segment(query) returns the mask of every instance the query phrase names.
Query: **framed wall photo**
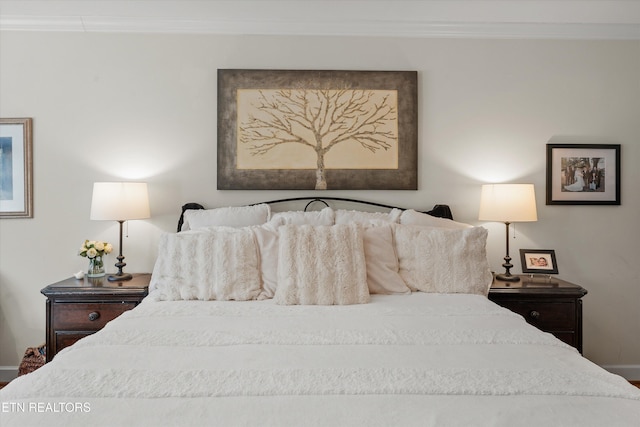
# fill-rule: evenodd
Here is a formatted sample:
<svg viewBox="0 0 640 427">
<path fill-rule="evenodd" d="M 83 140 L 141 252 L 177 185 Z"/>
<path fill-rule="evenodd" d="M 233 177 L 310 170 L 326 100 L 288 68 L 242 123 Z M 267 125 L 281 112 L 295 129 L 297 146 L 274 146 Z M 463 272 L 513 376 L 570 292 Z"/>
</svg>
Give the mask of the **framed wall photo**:
<svg viewBox="0 0 640 427">
<path fill-rule="evenodd" d="M 520 249 L 520 254 L 523 273 L 536 274 L 558 274 L 558 268 L 554 250 L 544 250 L 524 249 Z"/>
<path fill-rule="evenodd" d="M 32 148 L 32 118 L 11 118 L 9 119 L 0 119 L 0 218 L 33 218 L 33 181 Z"/>
<path fill-rule="evenodd" d="M 617 144 L 547 144 L 546 205 L 620 205 L 620 183 L 620 152 L 621 146 Z"/>
<path fill-rule="evenodd" d="M 218 73 L 218 93 L 217 188 L 223 190 L 343 190 L 348 189 L 417 190 L 417 71 L 266 70 L 220 69 Z"/>
</svg>

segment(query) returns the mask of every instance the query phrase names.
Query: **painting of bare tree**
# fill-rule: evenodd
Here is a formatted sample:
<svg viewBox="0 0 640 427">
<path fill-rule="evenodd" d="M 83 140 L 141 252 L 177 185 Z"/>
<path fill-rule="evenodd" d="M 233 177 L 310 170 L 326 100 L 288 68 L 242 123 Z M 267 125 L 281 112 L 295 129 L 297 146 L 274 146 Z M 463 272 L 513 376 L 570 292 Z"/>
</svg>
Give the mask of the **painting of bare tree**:
<svg viewBox="0 0 640 427">
<path fill-rule="evenodd" d="M 271 70 L 219 70 L 218 159 L 218 189 L 416 189 L 416 72 L 287 71 Z"/>
<path fill-rule="evenodd" d="M 390 156 L 379 156 L 386 160 L 379 168 L 397 168 L 397 95 L 395 91 L 353 90 L 303 90 L 280 89 L 276 90 L 238 90 L 238 169 L 248 169 L 315 168 L 316 190 L 327 190 L 325 168 L 340 168 L 339 162 L 344 156 L 329 157 L 332 151 L 338 144 L 354 144 L 371 153 L 388 152 Z M 372 162 L 367 162 L 364 153 L 352 152 L 350 168 L 372 168 Z M 298 153 L 295 148 L 301 148 L 312 154 L 311 163 L 305 152 Z M 291 144 L 299 145 L 292 149 Z M 269 158 L 275 152 L 280 152 Z"/>
</svg>

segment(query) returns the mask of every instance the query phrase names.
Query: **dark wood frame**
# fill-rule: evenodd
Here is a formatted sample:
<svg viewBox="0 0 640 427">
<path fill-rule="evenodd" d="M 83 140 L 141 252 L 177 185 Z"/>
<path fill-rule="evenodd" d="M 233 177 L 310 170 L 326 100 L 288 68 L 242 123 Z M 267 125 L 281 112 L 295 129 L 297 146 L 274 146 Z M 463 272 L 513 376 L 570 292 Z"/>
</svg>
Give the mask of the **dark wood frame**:
<svg viewBox="0 0 640 427">
<path fill-rule="evenodd" d="M 546 196 L 546 205 L 620 205 L 621 185 L 621 158 L 620 154 L 621 146 L 617 144 L 547 144 Z M 571 157 L 582 157 L 593 158 L 595 154 L 604 153 L 608 160 L 605 165 L 605 192 L 569 192 L 561 191 L 562 180 L 560 176 L 561 170 L 559 163 L 563 151 Z"/>
<path fill-rule="evenodd" d="M 21 209 L 8 209 L 0 208 L 0 218 L 33 218 L 33 157 L 32 152 L 33 148 L 32 131 L 32 118 L 9 118 L 7 119 L 0 119 L 0 126 L 9 125 L 15 125 L 22 126 L 22 140 L 23 148 L 22 153 L 23 157 L 23 161 L 21 165 L 14 163 L 14 166 L 22 166 L 24 188 L 15 188 L 15 182 L 13 190 L 22 193 L 24 200 Z"/>
<path fill-rule="evenodd" d="M 558 274 L 558 267 L 554 250 L 540 249 L 520 249 L 520 255 L 522 270 L 523 273 L 538 274 Z M 534 254 L 547 255 L 551 261 L 551 265 L 547 268 L 529 268 L 526 259 L 528 254 Z"/>
<path fill-rule="evenodd" d="M 417 190 L 417 71 L 356 71 L 262 70 L 219 69 L 218 74 L 218 111 L 217 188 L 224 190 L 290 190 L 294 189 L 315 190 L 316 170 L 282 169 L 265 170 L 249 169 L 241 170 L 236 167 L 237 153 L 237 89 L 271 89 L 278 88 L 378 90 L 396 90 L 398 94 L 397 114 L 398 118 L 398 169 L 325 169 L 327 189 L 336 190 L 350 189 Z"/>
</svg>

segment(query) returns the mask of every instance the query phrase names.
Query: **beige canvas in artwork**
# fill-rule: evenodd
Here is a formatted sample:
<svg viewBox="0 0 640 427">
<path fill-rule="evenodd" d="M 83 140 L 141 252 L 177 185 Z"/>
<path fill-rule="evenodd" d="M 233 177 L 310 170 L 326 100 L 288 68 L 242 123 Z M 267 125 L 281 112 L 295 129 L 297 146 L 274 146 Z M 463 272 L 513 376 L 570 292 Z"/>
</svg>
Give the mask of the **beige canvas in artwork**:
<svg viewBox="0 0 640 427">
<path fill-rule="evenodd" d="M 396 90 L 346 90 L 290 89 L 238 89 L 237 94 L 237 169 L 316 169 L 316 189 L 323 189 L 326 185 L 324 174 L 325 169 L 398 169 L 398 96 Z"/>
</svg>

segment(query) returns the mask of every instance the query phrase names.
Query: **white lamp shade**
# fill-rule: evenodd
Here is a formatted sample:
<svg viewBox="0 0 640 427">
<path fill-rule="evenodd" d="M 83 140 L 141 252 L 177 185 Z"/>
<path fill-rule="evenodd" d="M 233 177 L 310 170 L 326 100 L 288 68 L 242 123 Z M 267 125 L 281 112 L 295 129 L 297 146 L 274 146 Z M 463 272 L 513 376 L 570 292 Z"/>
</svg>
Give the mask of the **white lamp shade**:
<svg viewBox="0 0 640 427">
<path fill-rule="evenodd" d="M 127 182 L 94 182 L 90 218 L 92 220 L 113 220 L 120 221 L 150 218 L 150 213 L 147 186 L 147 183 Z"/>
<path fill-rule="evenodd" d="M 537 221 L 537 214 L 535 198 L 534 184 L 487 184 L 482 186 L 479 216 L 479 220 L 486 221 L 515 222 L 526 222 Z"/>
</svg>

